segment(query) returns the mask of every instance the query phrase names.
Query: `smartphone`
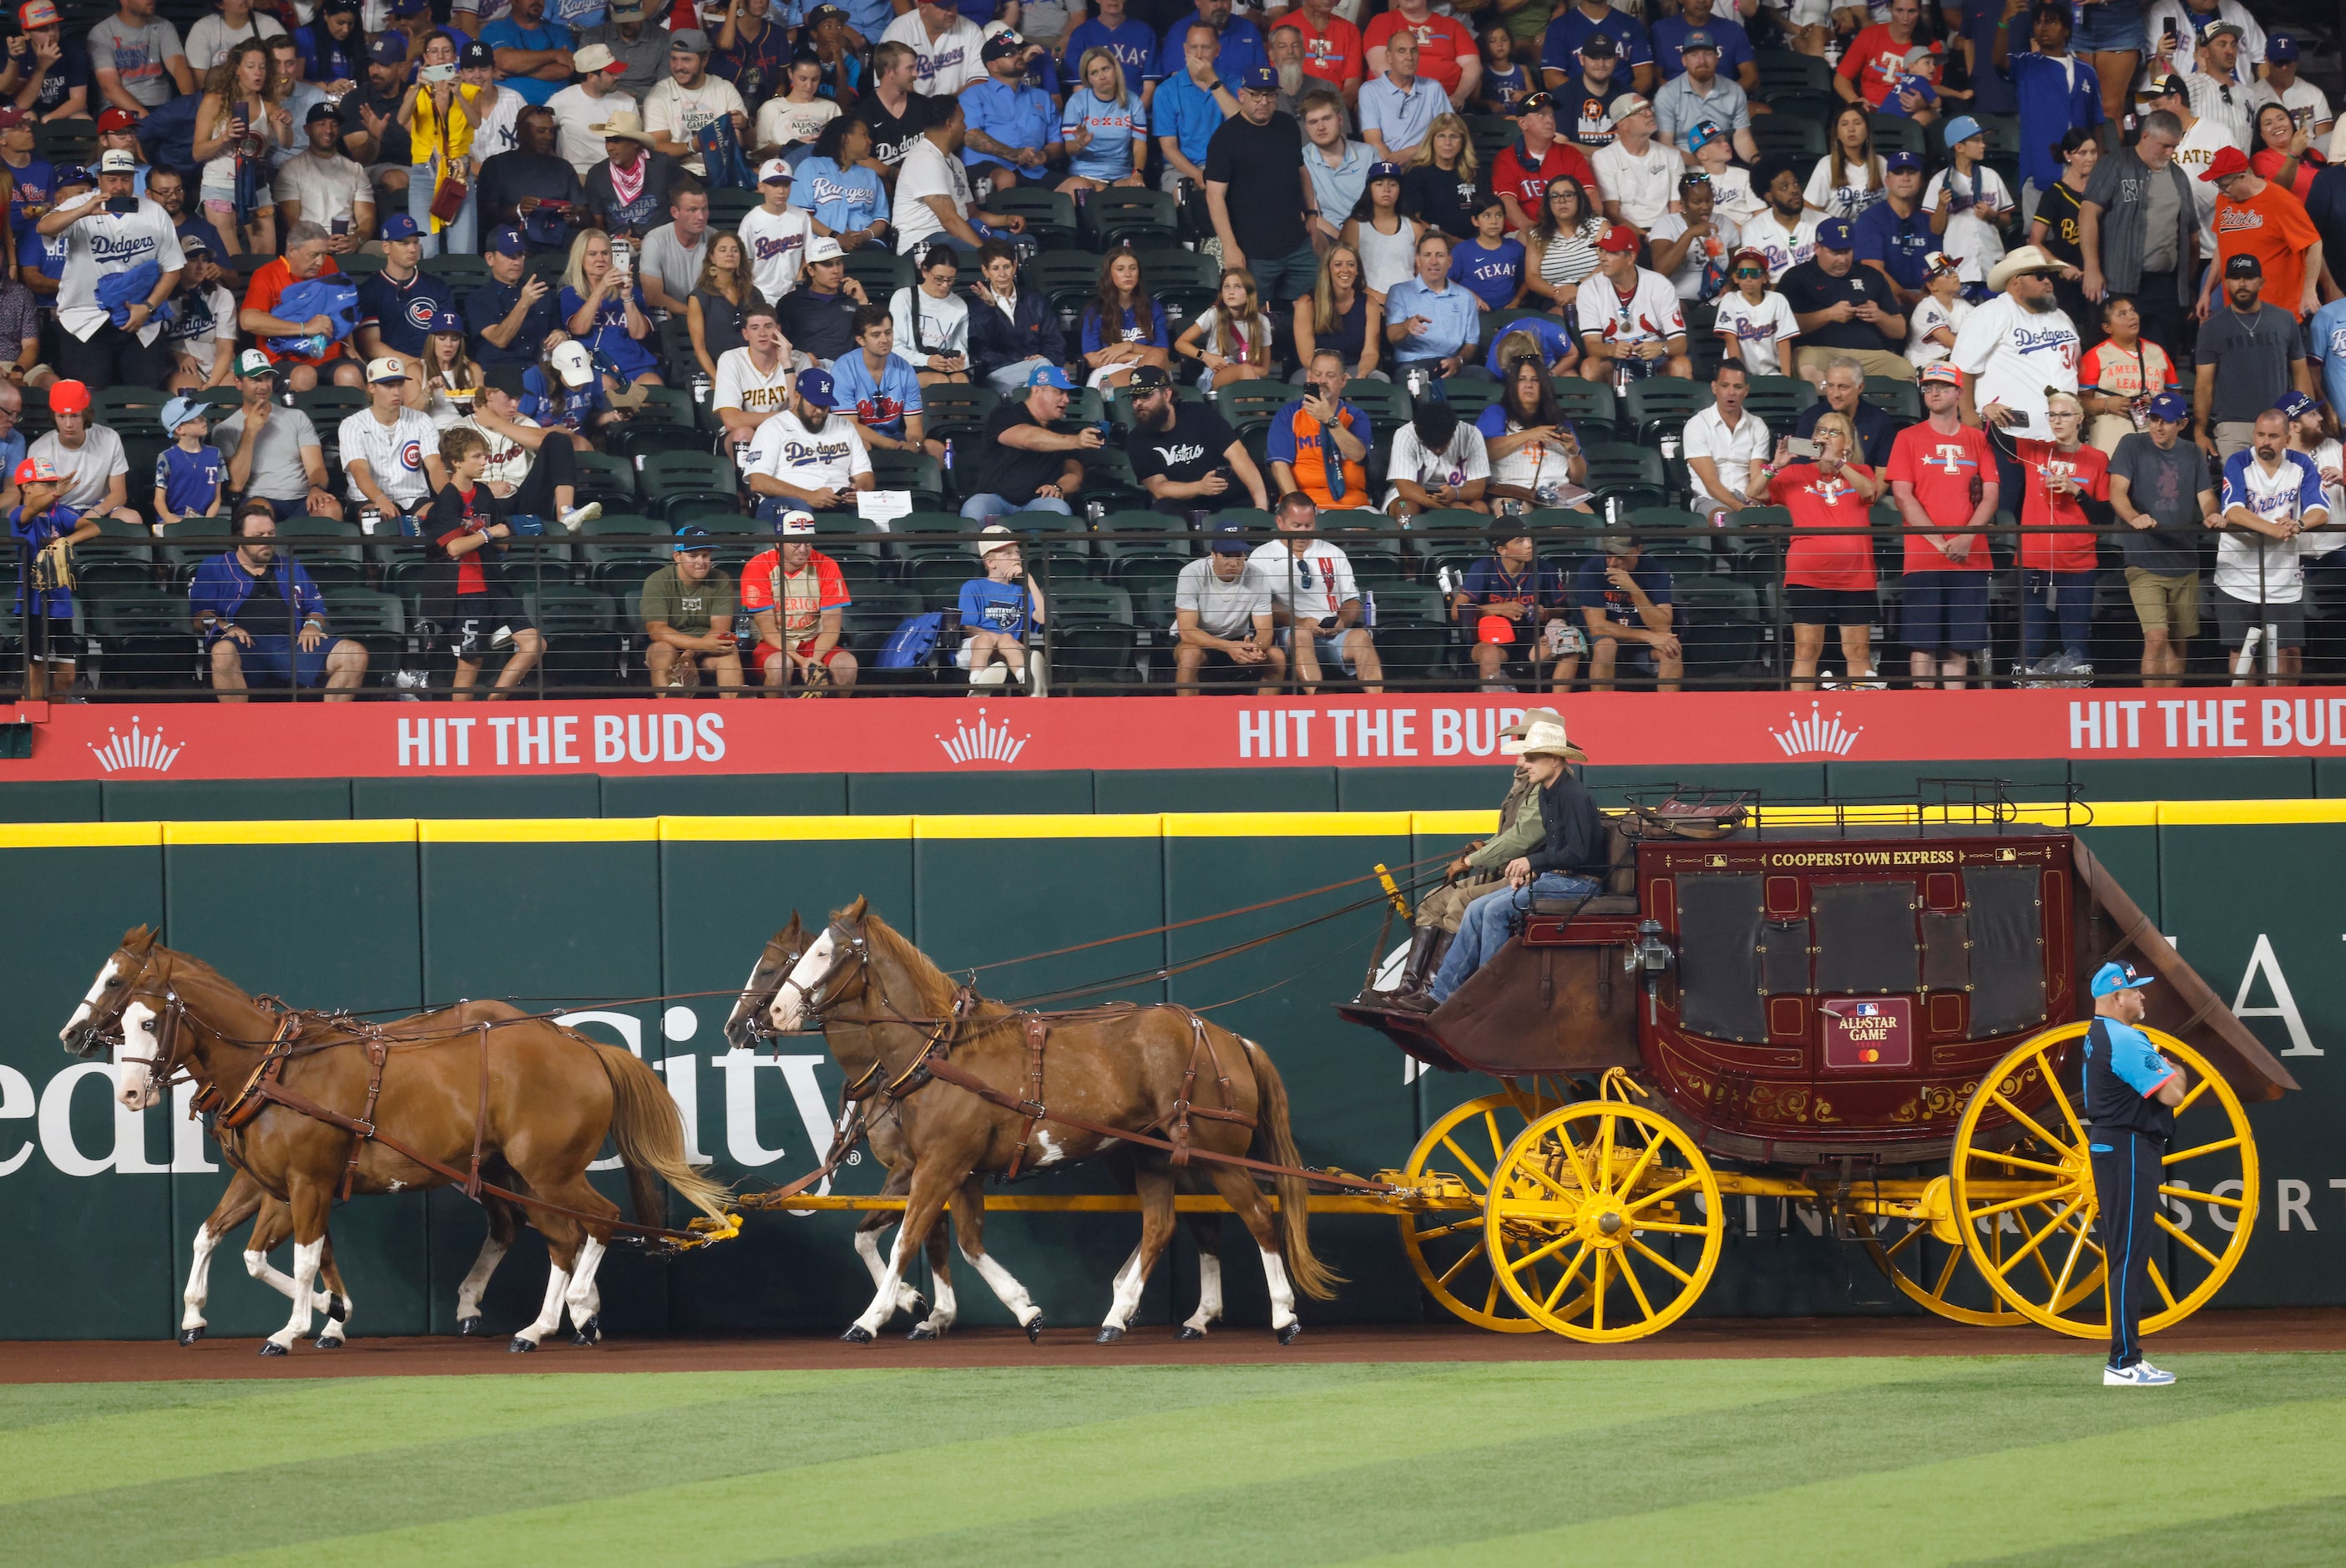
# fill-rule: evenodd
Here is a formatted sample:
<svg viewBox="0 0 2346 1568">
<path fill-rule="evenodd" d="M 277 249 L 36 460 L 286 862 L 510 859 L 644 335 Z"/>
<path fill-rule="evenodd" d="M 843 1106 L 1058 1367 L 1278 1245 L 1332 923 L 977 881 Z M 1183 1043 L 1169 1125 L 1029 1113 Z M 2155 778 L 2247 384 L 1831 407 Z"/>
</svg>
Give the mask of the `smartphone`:
<svg viewBox="0 0 2346 1568">
<path fill-rule="evenodd" d="M 454 81 L 458 75 L 458 66 L 453 64 L 425 66 L 418 72 L 418 80 L 430 86 Z"/>
<path fill-rule="evenodd" d="M 2004 428 L 2012 430 L 2025 430 L 2032 426 L 2032 416 L 2025 411 L 2017 410 L 2008 410 L 2009 416 Z"/>
<path fill-rule="evenodd" d="M 1814 441 L 1794 437 L 1787 440 L 1788 454 L 1797 459 L 1815 460 L 1820 454 L 1821 449 Z"/>
<path fill-rule="evenodd" d="M 339 238 L 347 236 L 352 230 L 352 219 L 333 219 L 329 228 L 332 237 Z"/>
<path fill-rule="evenodd" d="M 139 199 L 134 196 L 127 196 L 108 199 L 105 202 L 106 210 L 115 215 L 130 215 L 139 211 Z"/>
</svg>

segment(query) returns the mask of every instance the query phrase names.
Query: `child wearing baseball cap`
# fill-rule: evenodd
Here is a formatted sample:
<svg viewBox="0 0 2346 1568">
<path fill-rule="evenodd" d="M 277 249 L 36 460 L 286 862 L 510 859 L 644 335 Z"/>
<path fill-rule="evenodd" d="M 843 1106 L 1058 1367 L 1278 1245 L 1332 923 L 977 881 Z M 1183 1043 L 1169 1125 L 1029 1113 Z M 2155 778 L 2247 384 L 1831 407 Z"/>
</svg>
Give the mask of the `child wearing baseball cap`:
<svg viewBox="0 0 2346 1568">
<path fill-rule="evenodd" d="M 1909 313 L 1906 358 L 1916 369 L 1949 361 L 1963 324 L 1975 307 L 1963 296 L 1962 259 L 1933 249 L 1923 260 L 1925 277 L 1923 297 Z"/>
<path fill-rule="evenodd" d="M 158 457 L 155 470 L 153 508 L 159 532 L 168 531 L 188 517 L 219 515 L 224 503 L 226 463 L 219 451 L 209 443 L 208 407 L 191 397 L 181 395 L 171 398 L 161 411 L 160 424 L 172 442 Z"/>
<path fill-rule="evenodd" d="M 29 604 L 21 575 L 15 606 L 26 623 L 26 697 L 32 701 L 44 701 L 53 693 L 71 690 L 80 643 L 75 630 L 70 546 L 98 536 L 99 519 L 59 504 L 68 484 L 46 456 L 29 456 L 17 464 L 13 476 L 22 502 L 6 515 L 15 541 L 36 551 Z M 36 632 L 35 622 L 46 624 Z"/>
</svg>

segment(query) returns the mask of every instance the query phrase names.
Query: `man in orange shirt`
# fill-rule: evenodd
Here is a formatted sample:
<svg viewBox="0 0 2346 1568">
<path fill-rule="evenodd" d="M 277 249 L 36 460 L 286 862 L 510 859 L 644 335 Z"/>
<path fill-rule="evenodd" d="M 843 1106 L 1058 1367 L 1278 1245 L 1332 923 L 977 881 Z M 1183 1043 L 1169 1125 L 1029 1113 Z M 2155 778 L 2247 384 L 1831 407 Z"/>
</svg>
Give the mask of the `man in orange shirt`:
<svg viewBox="0 0 2346 1568">
<path fill-rule="evenodd" d="M 255 270 L 240 312 L 239 324 L 272 363 L 286 370 L 286 389 L 299 392 L 315 389 L 321 367 L 332 366 L 330 373 L 335 384 L 364 387 L 363 367 L 345 352 L 343 342 L 329 338 L 323 353 L 315 357 L 279 351 L 268 340 L 324 334 L 324 318 L 286 321 L 274 314 L 281 296 L 295 282 L 334 275 L 340 270 L 329 250 L 330 238 L 323 227 L 303 219 L 290 230 L 285 254 Z"/>
<path fill-rule="evenodd" d="M 1302 397 L 1283 407 L 1271 423 L 1266 447 L 1276 489 L 1282 494 L 1298 492 L 1307 494 L 1323 509 L 1374 508 L 1365 466 L 1373 435 L 1366 412 L 1342 398 L 1347 372 L 1341 354 L 1323 348 L 1313 355 Z"/>
<path fill-rule="evenodd" d="M 2322 267 L 2322 247 L 2319 232 L 2295 195 L 2253 173 L 2246 155 L 2234 146 L 2218 148 L 2200 179 L 2214 185 L 2219 192 L 2211 219 L 2218 253 L 2201 290 L 2201 312 L 2208 309 L 2210 291 L 2225 263 L 2237 255 L 2251 255 L 2261 263 L 2265 282 L 2262 299 L 2302 321 L 2320 309 L 2317 284 Z"/>
<path fill-rule="evenodd" d="M 1280 18 L 1280 25 L 1295 27 L 1303 41 L 1302 71 L 1341 95 L 1348 111 L 1355 110 L 1364 75 L 1364 46 L 1360 30 L 1335 12 L 1335 0 L 1307 0 Z"/>
</svg>

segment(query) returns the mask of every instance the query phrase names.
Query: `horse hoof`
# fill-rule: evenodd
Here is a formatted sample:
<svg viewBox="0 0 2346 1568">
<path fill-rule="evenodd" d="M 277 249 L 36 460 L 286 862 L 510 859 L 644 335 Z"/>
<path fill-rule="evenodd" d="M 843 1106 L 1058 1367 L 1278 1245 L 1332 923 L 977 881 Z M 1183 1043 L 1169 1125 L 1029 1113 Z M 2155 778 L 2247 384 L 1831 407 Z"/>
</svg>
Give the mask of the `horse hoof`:
<svg viewBox="0 0 2346 1568">
<path fill-rule="evenodd" d="M 1044 1317 L 1039 1312 L 1023 1326 L 1031 1343 L 1038 1342 L 1045 1325 Z"/>
<path fill-rule="evenodd" d="M 911 1304 L 902 1308 L 907 1315 L 916 1319 L 924 1319 L 931 1315 L 933 1308 L 926 1298 L 918 1292 L 914 1292 L 912 1297 Z"/>
<path fill-rule="evenodd" d="M 1187 1342 L 1204 1340 L 1207 1337 L 1206 1332 L 1184 1323 L 1177 1332 L 1177 1340 Z"/>
<path fill-rule="evenodd" d="M 183 1347 L 192 1347 L 205 1336 L 205 1328 L 199 1327 L 183 1329 L 178 1336 L 178 1343 Z"/>
<path fill-rule="evenodd" d="M 509 1353 L 525 1353 L 535 1352 L 539 1348 L 536 1342 L 521 1336 L 515 1336 L 509 1344 Z"/>
<path fill-rule="evenodd" d="M 339 1323 L 346 1320 L 350 1313 L 351 1305 L 347 1298 L 338 1294 L 332 1297 L 326 1308 L 326 1315 L 331 1321 Z"/>
<path fill-rule="evenodd" d="M 484 1333 L 483 1318 L 475 1315 L 460 1319 L 457 1324 L 457 1333 L 463 1337 L 476 1337 Z"/>
<path fill-rule="evenodd" d="M 908 1341 L 933 1341 L 942 1338 L 940 1332 L 924 1322 L 914 1326 L 905 1336 Z"/>
<path fill-rule="evenodd" d="M 1096 1337 L 1096 1344 L 1111 1344 L 1121 1340 L 1125 1336 L 1125 1329 L 1113 1326 L 1103 1326 Z"/>
<path fill-rule="evenodd" d="M 264 1357 L 284 1357 L 291 1353 L 288 1348 L 272 1340 L 264 1340 L 260 1349 L 260 1354 Z"/>
<path fill-rule="evenodd" d="M 873 1342 L 874 1335 L 858 1324 L 852 1324 L 841 1337 L 842 1342 L 852 1344 L 868 1344 Z"/>
<path fill-rule="evenodd" d="M 321 1335 L 312 1342 L 314 1348 L 320 1349 L 333 1349 L 342 1348 L 344 1341 L 342 1338 Z"/>
<path fill-rule="evenodd" d="M 599 1316 L 590 1316 L 586 1323 L 577 1327 L 571 1337 L 571 1344 L 580 1347 L 591 1347 L 600 1341 Z"/>
<path fill-rule="evenodd" d="M 1301 1331 L 1301 1326 L 1299 1322 L 1292 1322 L 1278 1330 L 1276 1336 L 1279 1343 L 1283 1346 L 1291 1344 Z"/>
</svg>

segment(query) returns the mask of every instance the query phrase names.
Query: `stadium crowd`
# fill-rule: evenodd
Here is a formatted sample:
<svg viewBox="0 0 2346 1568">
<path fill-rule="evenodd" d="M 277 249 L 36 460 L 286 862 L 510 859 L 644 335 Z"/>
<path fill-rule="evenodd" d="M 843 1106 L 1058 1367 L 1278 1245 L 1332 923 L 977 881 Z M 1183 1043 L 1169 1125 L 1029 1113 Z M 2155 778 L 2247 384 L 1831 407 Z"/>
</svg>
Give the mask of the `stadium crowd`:
<svg viewBox="0 0 2346 1568">
<path fill-rule="evenodd" d="M 19 573 L 15 642 L 33 696 L 175 669 L 233 700 L 253 687 L 518 688 L 528 679 L 847 691 L 884 670 L 1044 690 L 1050 673 L 1167 685 L 1443 679 L 1512 689 L 1753 676 L 1771 625 L 1792 684 L 2089 683 L 2117 641 L 2147 685 L 2182 681 L 2209 611 L 2228 679 L 2296 680 L 2324 589 L 2344 587 L 2346 310 L 2331 262 L 2346 236 L 2345 136 L 2291 37 L 2228 0 L 1830 4 L 1828 0 L 1303 0 L 1290 7 L 1131 0 L 219 0 L 215 9 L 25 0 L 0 67 L 0 183 L 8 197 L 0 459 Z"/>
</svg>

